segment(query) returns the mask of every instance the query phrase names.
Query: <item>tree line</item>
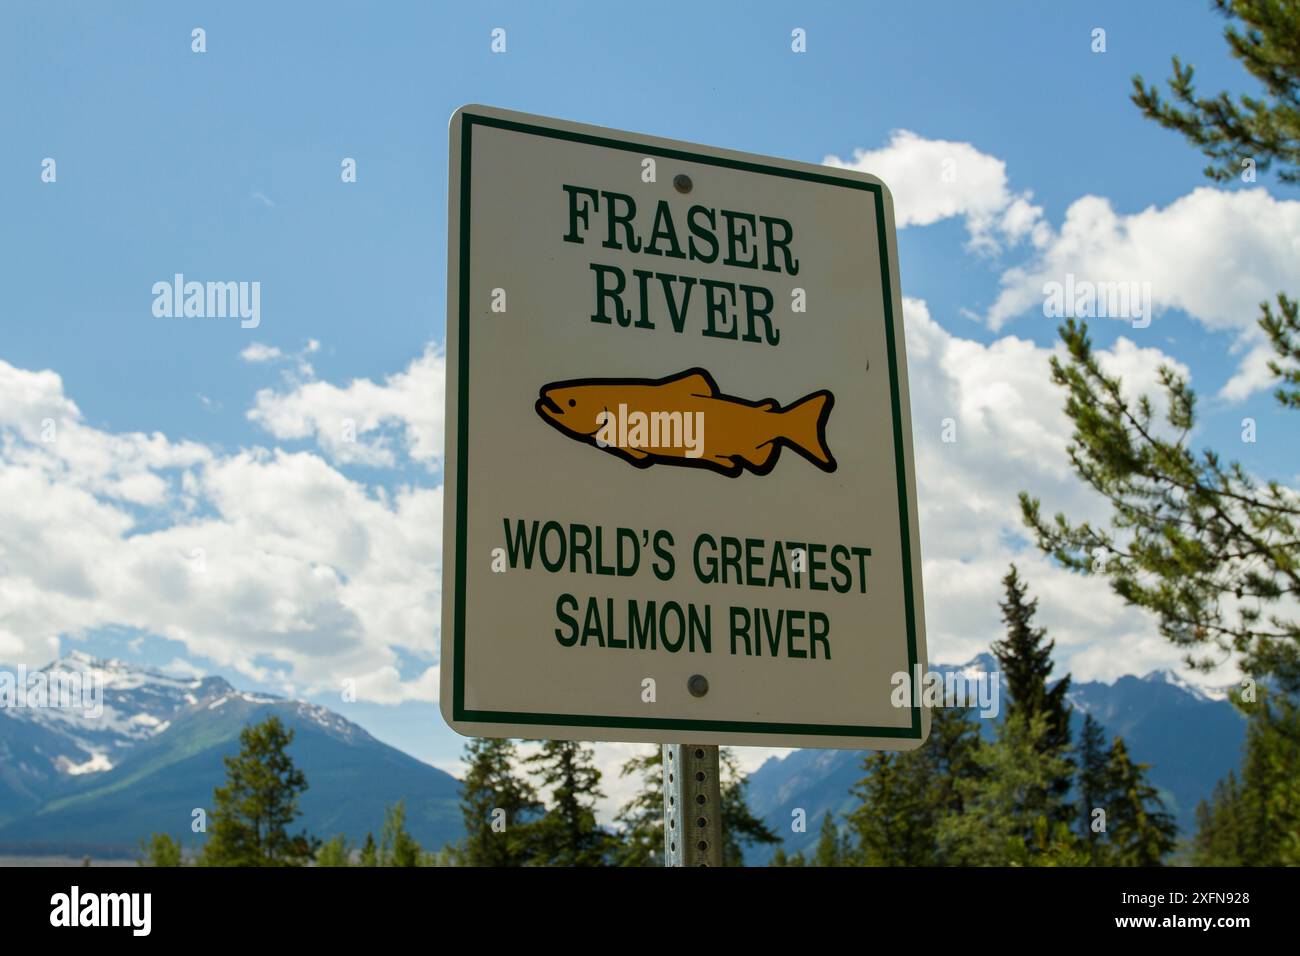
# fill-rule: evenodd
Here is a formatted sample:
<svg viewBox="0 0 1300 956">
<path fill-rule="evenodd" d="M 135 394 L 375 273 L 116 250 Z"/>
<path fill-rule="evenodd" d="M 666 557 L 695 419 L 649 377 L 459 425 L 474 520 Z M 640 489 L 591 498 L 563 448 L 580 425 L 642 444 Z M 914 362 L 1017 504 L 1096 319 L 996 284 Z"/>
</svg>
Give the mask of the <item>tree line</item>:
<svg viewBox="0 0 1300 956">
<path fill-rule="evenodd" d="M 301 813 L 298 800 L 309 784 L 288 753 L 295 733 L 275 715 L 241 730 L 239 754 L 224 758 L 226 782 L 213 790 L 212 828 L 202 849 L 187 859 L 180 839 L 157 832 L 141 843 L 141 865 L 260 866 L 546 866 L 577 867 L 662 865 L 662 767 L 658 753 L 630 758 L 621 771 L 641 778 L 643 787 L 618 813 L 614 828 L 597 823 L 596 804 L 604 796 L 591 745 L 573 741 L 541 741 L 536 753 L 521 759 L 515 740 L 471 738 L 466 745 L 467 772 L 459 796 L 466 837 L 436 850 L 424 850 L 407 828 L 403 801 L 387 809 L 378 841 L 371 832 L 358 847 L 341 834 L 325 841 L 304 831 L 291 832 Z M 726 865 L 741 865 L 746 844 L 779 842 L 777 837 L 749 810 L 745 794 L 747 783 L 729 752 L 723 752 L 722 797 Z"/>
<path fill-rule="evenodd" d="M 1089 713 L 1073 736 L 1068 675 L 1053 679 L 1053 643 L 1034 621 L 1038 603 L 1013 564 L 1003 580 L 1005 637 L 992 646 L 1005 687 L 1004 718 L 984 734 L 970 707 L 933 708 L 930 739 L 917 751 L 868 753 L 845 814 L 823 813 L 818 841 L 811 851 L 787 853 L 781 836 L 753 813 L 733 753 L 722 750 L 723 864 L 741 866 L 750 847 L 776 846 L 772 866 L 1154 866 L 1167 862 L 1179 847 L 1175 825 L 1148 776 L 1150 767 L 1133 760 L 1122 737 L 1111 738 Z M 465 837 L 437 850 L 424 850 L 408 831 L 403 803 L 388 808 L 378 834 L 353 847 L 342 834 L 326 840 L 293 830 L 307 781 L 287 752 L 294 733 L 273 716 L 241 731 L 239 754 L 225 758 L 227 781 L 214 790 L 211 834 L 193 863 L 210 866 L 657 866 L 663 863 L 663 770 L 659 749 L 630 758 L 620 770 L 639 785 L 608 826 L 599 822 L 595 808 L 604 795 L 590 743 L 541 740 L 525 758 L 516 740 L 469 738 L 459 799 Z M 1203 865 L 1272 865 L 1300 862 L 1300 777 L 1300 727 L 1294 702 L 1269 695 L 1251 705 L 1239 695 L 1237 703 L 1251 715 L 1241 776 L 1230 775 L 1197 810 L 1198 832 L 1182 849 L 1179 859 Z M 143 847 L 144 862 L 165 867 L 183 863 L 180 841 L 155 833 Z"/>
</svg>

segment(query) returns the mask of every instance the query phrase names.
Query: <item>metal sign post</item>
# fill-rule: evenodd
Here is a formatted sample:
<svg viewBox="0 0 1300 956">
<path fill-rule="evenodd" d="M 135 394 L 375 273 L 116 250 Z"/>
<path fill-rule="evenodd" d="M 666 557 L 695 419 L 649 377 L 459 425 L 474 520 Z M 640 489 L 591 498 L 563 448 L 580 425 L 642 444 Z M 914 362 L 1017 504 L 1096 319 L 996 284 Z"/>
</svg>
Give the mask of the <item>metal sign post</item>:
<svg viewBox="0 0 1300 956">
<path fill-rule="evenodd" d="M 664 813 L 665 865 L 671 867 L 702 866 L 722 866 L 723 862 L 719 747 L 715 745 L 687 744 L 663 744 L 662 748 Z"/>
</svg>

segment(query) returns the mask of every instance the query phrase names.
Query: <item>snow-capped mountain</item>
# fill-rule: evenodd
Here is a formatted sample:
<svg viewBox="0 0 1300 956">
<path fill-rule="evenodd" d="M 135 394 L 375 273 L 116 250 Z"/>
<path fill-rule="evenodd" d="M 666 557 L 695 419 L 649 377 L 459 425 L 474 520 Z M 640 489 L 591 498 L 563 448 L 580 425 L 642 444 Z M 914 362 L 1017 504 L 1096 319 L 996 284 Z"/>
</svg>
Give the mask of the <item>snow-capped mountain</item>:
<svg viewBox="0 0 1300 956">
<path fill-rule="evenodd" d="M 221 677 L 177 677 L 75 652 L 28 676 L 28 687 L 75 679 L 81 695 L 53 706 L 31 706 L 0 694 L 0 852 L 131 853 L 150 832 L 168 832 L 194 845 L 204 837 L 189 830 L 192 809 L 210 806 L 212 790 L 224 780 L 223 757 L 237 753 L 239 730 L 274 713 L 296 734 L 290 753 L 307 776 L 310 788 L 301 800 L 307 830 L 325 837 L 341 832 L 358 841 L 381 825 L 385 808 L 405 798 L 411 832 L 434 848 L 460 835 L 456 779 L 385 744 L 334 711 L 312 703 L 238 690 Z"/>
<path fill-rule="evenodd" d="M 1196 699 L 1204 701 L 1228 701 L 1228 689 L 1224 688 L 1208 687 L 1193 683 L 1182 676 L 1171 670 L 1164 669 L 1153 671 L 1141 679 L 1146 682 L 1163 683 L 1178 688 Z"/>
<path fill-rule="evenodd" d="M 132 853 L 151 832 L 168 832 L 194 847 L 204 837 L 189 830 L 193 808 L 210 807 L 212 790 L 224 780 L 223 757 L 237 752 L 239 730 L 275 712 L 296 734 L 290 753 L 311 784 L 302 801 L 304 827 L 320 837 L 342 832 L 355 842 L 381 827 L 384 809 L 404 798 L 411 831 L 427 848 L 458 839 L 461 831 L 455 779 L 388 746 L 336 712 L 310 703 L 238 690 L 221 677 L 176 677 L 74 652 L 40 672 L 88 675 L 103 689 L 98 716 L 75 708 L 0 706 L 0 855 L 37 853 L 121 855 Z M 1239 760 L 1245 724 L 1222 692 L 1201 688 L 1168 671 L 1156 671 L 1145 676 L 1071 685 L 1069 696 L 1077 722 L 1088 712 L 1112 735 L 1123 735 L 1135 760 L 1152 765 L 1150 775 L 1185 833 L 1190 831 L 1194 806 Z M 803 807 L 810 822 L 805 840 L 814 843 L 822 813 L 847 811 L 853 803 L 849 790 L 862 775 L 862 753 L 852 751 L 802 750 L 770 760 L 750 776 L 750 799 L 755 812 L 786 837 L 786 850 L 808 849 L 788 833 L 791 807 Z M 974 677 L 996 671 L 996 661 L 986 653 L 958 667 L 933 667 Z M 987 720 L 981 727 L 991 733 L 996 721 Z"/>
<path fill-rule="evenodd" d="M 73 776 L 110 771 L 135 745 L 166 730 L 177 716 L 235 691 L 223 678 L 179 678 L 134 668 L 118 660 L 104 660 L 76 651 L 38 671 L 47 686 L 55 686 L 58 680 L 79 690 L 71 700 L 62 701 L 60 706 L 39 707 L 16 705 L 0 707 L 0 717 L 28 726 L 29 734 L 16 733 L 11 726 L 0 732 L 0 757 L 9 756 L 4 749 L 16 737 L 37 736 L 29 731 L 43 730 L 41 745 L 28 754 L 22 770 L 43 778 L 48 771 Z"/>
</svg>

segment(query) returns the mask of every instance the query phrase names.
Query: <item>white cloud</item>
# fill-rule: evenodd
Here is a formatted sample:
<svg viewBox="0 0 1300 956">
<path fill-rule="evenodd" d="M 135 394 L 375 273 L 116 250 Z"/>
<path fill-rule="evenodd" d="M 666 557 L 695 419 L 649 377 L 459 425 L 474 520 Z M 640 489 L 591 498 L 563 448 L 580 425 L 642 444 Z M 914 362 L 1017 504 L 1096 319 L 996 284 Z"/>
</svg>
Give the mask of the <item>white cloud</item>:
<svg viewBox="0 0 1300 956">
<path fill-rule="evenodd" d="M 249 363 L 258 363 L 270 361 L 281 358 L 283 354 L 280 348 L 254 342 L 240 352 L 240 357 Z"/>
<path fill-rule="evenodd" d="M 852 160 L 827 155 L 824 164 L 869 173 L 881 178 L 894 194 L 896 226 L 927 225 L 947 218 L 964 217 L 973 249 L 994 252 L 1003 242 L 1045 241 L 1047 233 L 1041 220 L 1042 208 L 1032 205 L 1030 192 L 1013 194 L 1008 185 L 1005 162 L 982 152 L 968 143 L 926 139 L 906 130 L 896 131 L 887 145 L 877 150 L 855 149 Z"/>
<path fill-rule="evenodd" d="M 164 673 L 191 679 L 201 679 L 208 676 L 208 672 L 203 668 L 190 661 L 180 657 L 175 657 L 168 663 L 159 669 Z"/>
<path fill-rule="evenodd" d="M 139 505 L 160 505 L 165 498 L 168 479 L 162 472 L 200 465 L 212 457 L 204 446 L 191 442 L 172 443 L 158 432 L 148 436 L 142 433 L 111 434 L 87 427 L 76 404 L 64 395 L 61 377 L 52 371 L 32 372 L 20 369 L 0 360 L 0 460 L 28 467 L 37 472 L 99 495 Z"/>
<path fill-rule="evenodd" d="M 1202 186 L 1162 208 L 1153 206 L 1129 215 L 1118 213 L 1106 197 L 1084 196 L 1071 203 L 1059 231 L 1051 227 L 1028 191 L 1012 191 L 1004 161 L 963 142 L 929 139 L 901 129 L 879 150 L 855 149 L 851 160 L 827 155 L 824 164 L 871 173 L 883 179 L 895 196 L 897 227 L 922 226 L 957 217 L 964 218 L 972 249 L 986 253 L 1027 240 L 1035 251 L 1029 260 L 1003 271 L 1000 293 L 984 317 L 995 331 L 1026 311 L 1041 316 L 1047 282 L 1064 283 L 1070 273 L 1079 281 L 1149 283 L 1155 314 L 1178 308 L 1209 329 L 1233 335 L 1232 353 L 1242 355 L 1237 371 L 1221 388 L 1218 397 L 1238 402 L 1274 381 L 1266 365 L 1273 352 L 1257 331 L 1258 304 L 1281 291 L 1298 292 L 1296 266 L 1300 259 L 1300 201 L 1274 199 L 1262 188 L 1229 191 Z"/>
<path fill-rule="evenodd" d="M 1088 195 L 1071 203 L 1060 231 L 1053 233 L 1032 261 L 1006 271 L 1001 278 L 1002 290 L 986 316 L 994 330 L 1027 311 L 1041 317 L 1045 282 L 1064 282 L 1067 273 L 1089 282 L 1149 282 L 1155 314 L 1171 308 L 1182 310 L 1208 329 L 1232 333 L 1247 356 L 1220 396 L 1240 400 L 1270 382 L 1264 364 L 1268 348 L 1260 343 L 1257 331 L 1258 304 L 1281 291 L 1297 291 L 1296 263 L 1300 261 L 1300 201 L 1274 199 L 1261 189 L 1234 191 L 1200 188 L 1162 208 L 1151 207 L 1131 215 L 1118 214 L 1107 199 Z"/>
<path fill-rule="evenodd" d="M 356 379 L 343 388 L 321 380 L 295 384 L 287 391 L 261 390 L 247 416 L 281 440 L 312 438 L 334 462 L 392 467 L 398 460 L 392 439 L 384 430 L 394 428 L 402 438 L 401 447 L 412 460 L 432 467 L 441 464 L 444 422 L 445 356 L 432 345 L 403 371 L 387 377 L 382 384 L 364 379 Z"/>
<path fill-rule="evenodd" d="M 297 352 L 287 353 L 277 347 L 255 342 L 240 351 L 240 357 L 247 362 L 258 364 L 283 364 L 292 366 L 284 369 L 282 373 L 286 381 L 293 385 L 313 377 L 316 372 L 306 357 L 320 350 L 320 342 L 315 339 L 309 339 L 305 346 Z"/>
<path fill-rule="evenodd" d="M 1062 410 L 1063 394 L 1050 380 L 1048 360 L 1061 346 L 1046 349 L 1011 335 L 986 344 L 953 336 L 932 319 L 924 301 L 904 300 L 918 493 L 928 644 L 932 660 L 962 664 L 1005 632 L 1000 618 L 1001 578 L 1013 560 L 1040 601 L 1039 618 L 1057 642 L 1057 666 L 1080 680 L 1108 679 L 1161 666 L 1181 670 L 1181 654 L 1157 634 L 1154 619 L 1122 603 L 1101 577 L 1083 577 L 1063 570 L 1041 555 L 1025 536 L 1017 495 L 1022 489 L 1041 499 L 1048 514 L 1063 511 L 1075 519 L 1106 519 L 1105 504 L 1075 477 L 1065 453 L 1072 427 Z M 1167 363 L 1186 375 L 1188 370 L 1154 348 L 1142 348 L 1121 337 L 1111 349 L 1096 353 L 1107 371 L 1121 376 L 1130 394 L 1155 391 L 1157 367 Z M 946 418 L 954 419 L 956 442 L 942 441 Z"/>
<path fill-rule="evenodd" d="M 429 666 L 417 677 L 408 681 L 403 681 L 396 666 L 386 665 L 355 679 L 358 698 L 382 704 L 395 705 L 411 700 L 437 701 L 439 689 L 439 667 Z"/>
<path fill-rule="evenodd" d="M 386 702 L 436 699 L 436 661 L 440 595 L 442 489 L 402 486 L 388 493 L 348 479 L 315 454 L 253 448 L 228 456 L 191 442 L 173 443 L 161 435 L 115 434 L 89 427 L 53 372 L 29 372 L 0 361 L 0 653 L 13 662 L 44 664 L 62 638 L 77 638 L 96 628 L 120 626 L 175 639 L 189 652 L 261 680 L 289 681 L 306 693 L 355 679 L 359 697 Z M 417 676 L 401 680 L 398 653 L 425 663 Z M 51 440 L 44 440 L 50 421 L 56 425 Z"/>
<path fill-rule="evenodd" d="M 1235 351 L 1246 353 L 1239 363 L 1237 371 L 1220 390 L 1219 396 L 1231 402 L 1242 401 L 1254 393 L 1275 386 L 1277 378 L 1269 367 L 1269 362 L 1280 358 L 1259 330 L 1250 330 L 1238 339 Z"/>
</svg>

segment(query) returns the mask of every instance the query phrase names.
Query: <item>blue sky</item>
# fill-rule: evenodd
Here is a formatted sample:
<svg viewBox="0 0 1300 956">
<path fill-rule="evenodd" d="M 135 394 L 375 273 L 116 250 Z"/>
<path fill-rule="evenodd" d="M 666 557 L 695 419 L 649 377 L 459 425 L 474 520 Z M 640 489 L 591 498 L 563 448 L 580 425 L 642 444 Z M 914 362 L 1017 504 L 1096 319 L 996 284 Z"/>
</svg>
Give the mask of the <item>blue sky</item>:
<svg viewBox="0 0 1300 956">
<path fill-rule="evenodd" d="M 1278 264 L 1256 254 L 1296 239 L 1295 195 L 1264 174 L 1256 184 L 1229 183 L 1170 224 L 1159 214 L 1205 187 L 1202 157 L 1177 136 L 1143 119 L 1127 98 L 1133 73 L 1164 82 L 1173 52 L 1195 64 L 1203 90 L 1249 90 L 1208 4 L 1175 0 L 1139 4 L 917 3 L 504 4 L 8 3 L 0 15 L 0 103 L 6 124 L 0 160 L 0 244 L 6 275 L 0 358 L 11 370 L 58 373 L 60 383 L 39 382 L 43 402 L 75 401 L 82 427 L 102 436 L 159 433 L 224 462 L 257 448 L 319 458 L 312 480 L 343 481 L 374 505 L 411 488 L 433 494 L 442 482 L 438 458 L 411 449 L 441 391 L 407 388 L 364 438 L 392 454 L 364 461 L 333 453 L 304 408 L 322 382 L 337 401 L 357 379 L 387 388 L 444 337 L 447 117 L 471 101 L 811 162 L 886 149 L 899 129 L 1005 165 L 1005 189 L 1038 209 L 1035 217 L 1056 235 L 1082 197 L 1099 197 L 1121 219 L 1156 210 L 1141 262 L 1234 260 L 1266 290 L 1277 286 Z M 928 317 L 917 326 L 948 358 L 933 369 L 913 363 L 912 391 L 950 402 L 988 442 L 961 450 L 977 486 L 1014 504 L 1016 461 L 1034 459 L 1034 449 L 1006 450 L 1027 433 L 1013 421 L 999 425 L 968 374 L 993 374 L 1020 355 L 1038 376 L 1057 325 L 1033 307 L 989 321 L 1009 269 L 1033 270 L 1053 247 L 999 234 L 994 248 L 973 248 L 967 211 L 903 227 L 898 241 L 904 292 Z M 317 686 L 316 697 L 412 753 L 447 766 L 461 748 L 429 699 L 340 705 L 329 687 L 358 667 L 301 644 L 296 662 L 276 662 L 275 642 L 231 646 L 226 660 L 165 610 L 129 614 L 88 593 L 112 586 L 101 574 L 113 551 L 90 552 L 77 608 L 57 598 L 67 569 L 41 574 L 17 564 L 26 551 L 11 543 L 0 574 L 23 580 L 30 612 L 0 613 L 0 659 L 48 659 L 49 640 L 160 665 L 184 659 L 249 687 Z M 1185 365 L 1204 398 L 1201 438 L 1268 475 L 1295 481 L 1282 418 L 1265 388 L 1220 395 L 1248 353 L 1257 298 L 1240 301 L 1235 325 L 1212 297 L 1167 290 L 1150 329 L 1097 320 L 1096 342 L 1109 350 L 1120 337 Z M 954 660 L 986 644 L 996 620 L 997 569 L 1025 548 L 1010 518 L 954 514 L 951 489 L 933 488 L 922 543 L 939 542 L 925 581 L 935 657 Z M 137 523 L 123 538 L 207 520 L 238 536 L 250 526 L 228 503 L 236 477 L 184 496 L 176 458 L 157 467 L 177 496 L 108 494 L 65 462 L 55 477 Z M 1043 574 L 1045 619 L 1060 626 L 1070 666 L 1102 678 L 1167 662 L 1150 624 L 1117 607 L 1094 631 L 1049 605 L 1051 570 Z M 194 279 L 261 281 L 262 325 L 153 317 L 151 285 L 179 271 Z M 389 661 L 407 683 L 434 663 L 435 634 L 388 642 Z M 68 539 L 30 530 L 35 553 L 57 564 Z M 392 515 L 392 531 L 420 553 L 414 509 Z M 311 496 L 301 481 L 285 496 L 311 518 Z M 1239 442 L 1242 417 L 1258 419 L 1259 442 Z M 240 356 L 255 342 L 282 355 L 262 362 Z M 357 160 L 358 182 L 340 182 L 342 158 Z M 490 52 L 490 30 L 506 29 L 507 53 Z M 791 53 L 792 28 L 807 30 L 807 53 Z M 939 423 L 915 414 L 919 446 Z M 192 28 L 206 29 L 207 53 L 191 52 Z M 1092 28 L 1106 29 L 1106 53 L 1090 51 Z M 40 181 L 43 158 L 57 160 L 57 182 Z M 1133 252 L 1119 240 L 1089 261 Z M 40 626 L 39 608 L 59 606 L 55 624 Z M 308 422 L 267 427 L 275 411 Z M 262 418 L 249 418 L 260 390 L 268 390 Z M 1241 191 L 1265 194 L 1254 207 L 1232 197 Z M 368 553 L 390 546 L 376 531 Z M 240 673 L 240 655 L 262 671 Z M 38 387 L 13 372 L 25 395 Z M 294 552 L 283 559 L 330 565 Z"/>
</svg>

